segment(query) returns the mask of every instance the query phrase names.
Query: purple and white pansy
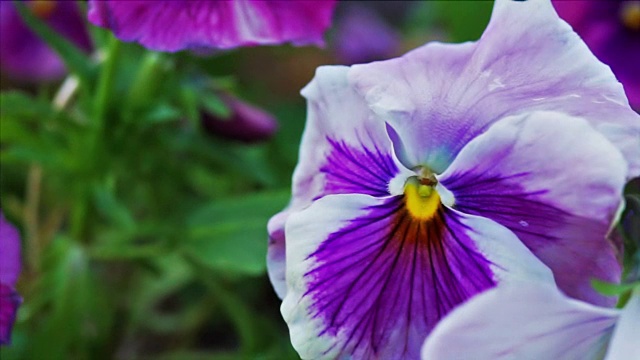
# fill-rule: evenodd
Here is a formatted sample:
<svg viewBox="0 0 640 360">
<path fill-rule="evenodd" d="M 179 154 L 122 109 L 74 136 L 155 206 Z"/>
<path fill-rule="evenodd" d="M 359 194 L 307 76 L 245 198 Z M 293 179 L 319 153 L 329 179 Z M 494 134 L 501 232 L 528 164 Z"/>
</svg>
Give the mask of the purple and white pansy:
<svg viewBox="0 0 640 360">
<path fill-rule="evenodd" d="M 297 45 L 323 45 L 323 32 L 329 27 L 336 0 L 298 0 L 294 1 L 276 0 L 272 1 L 258 0 L 230 0 L 208 1 L 203 0 L 177 1 L 167 0 L 145 1 L 89 0 L 89 19 L 93 24 L 111 29 L 118 38 L 124 41 L 135 41 L 152 50 L 172 52 L 183 50 L 226 49 L 244 46 L 290 43 Z"/>
<path fill-rule="evenodd" d="M 509 286 L 492 289 L 478 296 L 456 309 L 438 324 L 426 341 L 422 350 L 422 358 L 446 360 L 463 359 L 488 360 L 519 359 L 545 359 L 608 360 L 640 359 L 640 344 L 637 339 L 640 332 L 640 287 L 621 310 L 604 308 L 567 298 L 552 286 L 538 284 L 529 286 Z M 527 324 L 523 326 L 512 326 L 515 324 Z"/>
<path fill-rule="evenodd" d="M 308 119 L 300 150 L 300 160 L 293 177 L 293 197 L 288 207 L 269 222 L 269 275 L 279 296 L 283 298 L 282 313 L 290 329 L 293 344 L 302 358 L 418 359 L 425 338 L 445 315 L 475 295 L 498 286 L 515 286 L 523 282 L 556 285 L 568 296 L 602 306 L 612 306 L 616 300 L 599 294 L 590 287 L 590 278 L 619 282 L 621 270 L 614 247 L 605 239 L 622 203 L 622 190 L 627 179 L 640 174 L 640 117 L 629 108 L 623 89 L 606 65 L 599 62 L 566 23 L 559 19 L 548 0 L 515 1 L 497 0 L 490 24 L 479 42 L 454 45 L 430 43 L 397 59 L 363 65 L 320 67 L 311 83 L 301 92 L 308 100 Z"/>
</svg>

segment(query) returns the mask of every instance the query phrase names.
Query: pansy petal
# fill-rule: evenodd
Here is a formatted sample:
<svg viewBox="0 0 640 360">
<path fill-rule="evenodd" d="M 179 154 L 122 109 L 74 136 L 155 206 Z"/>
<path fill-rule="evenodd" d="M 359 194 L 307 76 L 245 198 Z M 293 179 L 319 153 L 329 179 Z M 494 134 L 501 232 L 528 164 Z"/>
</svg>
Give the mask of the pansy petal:
<svg viewBox="0 0 640 360">
<path fill-rule="evenodd" d="M 262 44 L 278 44 L 288 42 L 298 45 L 323 45 L 322 34 L 329 26 L 335 4 L 334 0 L 320 1 L 274 1 L 252 0 L 217 1 L 145 1 L 89 0 L 89 20 L 96 25 L 109 28 L 123 41 L 136 41 L 148 48 L 160 51 L 177 51 L 185 49 L 219 48 L 223 49 Z"/>
<path fill-rule="evenodd" d="M 267 257 L 267 263 L 268 275 L 276 293 L 280 299 L 284 298 L 286 292 L 285 271 L 286 273 L 285 233 L 284 228 L 285 222 L 291 212 L 287 208 L 273 217 L 269 220 L 267 227 L 269 235 Z"/>
<path fill-rule="evenodd" d="M 638 288 L 629 300 L 622 311 L 615 327 L 612 338 L 607 351 L 606 360 L 640 359 L 640 342 L 637 340 L 640 333 L 640 288 Z"/>
<path fill-rule="evenodd" d="M 0 283 L 12 287 L 16 284 L 21 268 L 21 250 L 20 235 L 17 229 L 12 224 L 7 221 L 1 211 L 0 213 L 0 249 L 2 250 L 0 253 Z"/>
<path fill-rule="evenodd" d="M 0 283 L 0 344 L 6 344 L 10 343 L 11 333 L 15 320 L 18 307 L 22 302 L 22 300 L 18 293 L 11 287 L 4 284 Z"/>
<path fill-rule="evenodd" d="M 465 213 L 487 217 L 509 228 L 552 270 L 559 287 L 570 296 L 601 305 L 614 305 L 616 300 L 599 294 L 589 285 L 592 277 L 617 283 L 621 272 L 614 247 L 605 239 L 622 201 L 622 192 L 625 182 L 626 164 L 621 154 L 603 135 L 594 130 L 585 120 L 553 112 L 536 112 L 529 114 L 505 118 L 465 146 L 449 168 L 440 177 L 441 184 L 451 192 L 455 199 L 455 208 Z"/>
<path fill-rule="evenodd" d="M 15 290 L 15 285 L 19 275 L 21 267 L 20 235 L 17 229 L 10 223 L 5 218 L 0 210 L 0 344 L 5 344 L 9 343 L 17 309 L 22 300 Z"/>
<path fill-rule="evenodd" d="M 513 1 L 497 0 L 490 23 L 482 37 L 475 43 L 453 44 L 430 43 L 397 59 L 355 66 L 349 75 L 350 81 L 363 95 L 373 110 L 390 123 L 404 143 L 398 149 L 399 157 L 409 167 L 425 165 L 437 172 L 442 172 L 452 161 L 465 144 L 503 117 L 538 110 L 553 110 L 585 118 L 621 150 L 630 164 L 628 178 L 640 175 L 640 116 L 629 107 L 623 88 L 608 67 L 600 62 L 564 21 L 560 20 L 548 0 Z"/>
<path fill-rule="evenodd" d="M 375 118 L 359 95 L 348 86 L 347 75 L 348 67 L 340 66 L 327 66 L 318 68 L 315 78 L 301 91 L 308 101 L 308 118 L 301 144 L 299 163 L 293 175 L 293 194 L 290 206 L 283 214 L 299 210 L 310 205 L 313 200 L 330 194 L 361 193 L 379 197 L 402 193 L 405 179 L 415 174 L 404 167 L 395 157 L 390 138 L 385 123 Z M 270 247 L 284 246 L 283 227 L 287 216 L 269 226 Z M 269 271 L 276 267 L 274 254 Z M 269 249 L 270 254 L 279 253 L 279 249 Z M 274 240 L 283 237 L 279 242 Z"/>
<path fill-rule="evenodd" d="M 453 311 L 438 324 L 426 341 L 422 350 L 422 360 L 452 360 L 467 359 L 482 360 L 549 359 L 578 360 L 595 360 L 602 357 L 618 316 L 618 311 L 599 307 L 566 298 L 553 286 L 537 284 L 519 284 L 514 286 L 497 287 L 477 296 Z"/>
<path fill-rule="evenodd" d="M 513 233 L 491 220 L 461 213 L 441 206 L 430 220 L 417 220 L 408 213 L 403 196 L 377 198 L 367 195 L 340 195 L 324 196 L 306 209 L 291 215 L 286 224 L 287 246 L 286 250 L 288 291 L 281 308 L 283 315 L 289 326 L 292 342 L 302 358 L 317 359 L 351 358 L 358 359 L 417 359 L 424 338 L 438 321 L 457 305 L 478 293 L 501 283 L 524 281 L 537 281 L 553 283 L 552 273 L 529 252 Z"/>
</svg>

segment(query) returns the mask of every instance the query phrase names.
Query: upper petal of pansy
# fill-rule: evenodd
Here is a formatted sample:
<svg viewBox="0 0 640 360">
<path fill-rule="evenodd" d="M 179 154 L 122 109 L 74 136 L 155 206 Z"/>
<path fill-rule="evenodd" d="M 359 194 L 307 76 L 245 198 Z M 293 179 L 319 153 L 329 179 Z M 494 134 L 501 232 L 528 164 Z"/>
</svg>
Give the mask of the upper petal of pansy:
<svg viewBox="0 0 640 360">
<path fill-rule="evenodd" d="M 287 292 L 281 310 L 289 326 L 292 343 L 303 359 L 417 359 L 425 337 L 438 321 L 456 306 L 478 293 L 501 283 L 524 281 L 539 281 L 553 283 L 552 273 L 509 231 L 491 220 L 461 213 L 437 204 L 429 218 L 419 219 L 411 212 L 408 195 L 377 198 L 367 195 L 340 194 L 323 197 L 304 210 L 291 214 L 286 224 Z"/>
<path fill-rule="evenodd" d="M 287 214 L 309 206 L 313 200 L 329 194 L 346 194 L 351 193 L 368 194 L 377 197 L 402 194 L 405 178 L 416 174 L 403 166 L 395 157 L 391 140 L 387 132 L 386 124 L 375 116 L 366 105 L 363 99 L 348 85 L 347 78 L 348 67 L 340 66 L 326 66 L 318 68 L 315 78 L 302 91 L 308 102 L 306 127 L 302 138 L 298 165 L 293 176 L 292 200 L 288 209 L 277 215 L 270 222 L 268 227 L 270 240 L 268 259 L 270 276 L 273 281 L 284 276 L 282 272 L 278 275 L 270 273 L 274 270 L 284 268 L 277 262 L 284 261 L 284 226 Z M 283 284 L 276 281 L 273 287 L 284 288 Z"/>
<path fill-rule="evenodd" d="M 618 317 L 618 311 L 594 306 L 583 302 L 572 300 L 562 295 L 555 287 L 542 284 L 519 284 L 515 286 L 498 287 L 479 295 L 453 311 L 438 324 L 426 341 L 422 350 L 422 360 L 453 360 L 463 359 L 486 360 L 541 359 L 592 360 L 601 359 Z"/>
<path fill-rule="evenodd" d="M 635 291 L 621 312 L 612 336 L 605 360 L 612 360 L 635 359 L 640 359 L 640 344 L 638 341 L 638 336 L 640 333 L 640 286 Z"/>
<path fill-rule="evenodd" d="M 620 152 L 601 134 L 594 130 L 585 120 L 553 112 L 536 112 L 529 114 L 509 117 L 500 121 L 465 146 L 448 169 L 439 178 L 441 184 L 453 194 L 456 210 L 489 218 L 511 229 L 553 272 L 559 287 L 570 296 L 600 305 L 614 305 L 616 300 L 599 294 L 589 285 L 592 278 L 615 282 L 619 280 L 621 272 L 614 247 L 605 239 L 621 203 L 625 180 L 626 164 Z"/>
<path fill-rule="evenodd" d="M 219 48 L 223 49 L 262 44 L 278 44 L 288 42 L 298 45 L 323 45 L 322 34 L 329 27 L 336 0 L 316 1 L 267 1 L 261 0 L 207 1 L 144 1 L 90 0 L 89 20 L 96 25 L 109 28 L 123 41 L 136 41 L 148 48 L 161 51 L 177 51 L 185 49 Z"/>
<path fill-rule="evenodd" d="M 640 175 L 640 117 L 629 106 L 623 89 L 607 66 L 598 61 L 583 42 L 564 21 L 560 20 L 548 0 L 513 1 L 497 0 L 490 23 L 481 38 L 475 43 L 453 44 L 430 43 L 399 58 L 387 61 L 354 66 L 349 76 L 352 83 L 366 98 L 371 107 L 396 129 L 404 147 L 398 149 L 401 160 L 410 167 L 420 164 L 428 166 L 436 172 L 442 172 L 467 142 L 486 130 L 489 125 L 506 116 L 537 110 L 553 110 L 585 118 L 622 151 L 630 165 L 628 178 Z"/>
</svg>

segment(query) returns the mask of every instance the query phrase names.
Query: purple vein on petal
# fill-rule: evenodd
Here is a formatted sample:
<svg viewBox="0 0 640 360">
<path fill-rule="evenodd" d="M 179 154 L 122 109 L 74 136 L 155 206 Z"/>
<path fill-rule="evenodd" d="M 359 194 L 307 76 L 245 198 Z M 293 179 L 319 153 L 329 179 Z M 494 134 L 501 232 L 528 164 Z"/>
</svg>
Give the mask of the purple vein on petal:
<svg viewBox="0 0 640 360">
<path fill-rule="evenodd" d="M 394 344 L 409 358 L 419 353 L 420 341 L 411 341 L 417 336 L 428 333 L 435 323 L 457 305 L 479 292 L 495 285 L 489 262 L 476 248 L 463 232 L 469 228 L 442 206 L 433 220 L 421 221 L 413 219 L 406 209 L 403 196 L 396 196 L 378 205 L 369 207 L 367 215 L 353 220 L 347 226 L 332 234 L 308 257 L 317 259 L 317 265 L 306 273 L 304 277 L 311 279 L 305 295 L 314 298 L 310 316 L 323 318 L 324 327 L 317 336 L 329 335 L 334 336 L 346 329 L 348 336 L 340 351 L 365 358 L 379 356 L 384 351 L 389 351 L 390 342 L 394 342 L 394 329 L 403 328 L 403 340 Z"/>
</svg>

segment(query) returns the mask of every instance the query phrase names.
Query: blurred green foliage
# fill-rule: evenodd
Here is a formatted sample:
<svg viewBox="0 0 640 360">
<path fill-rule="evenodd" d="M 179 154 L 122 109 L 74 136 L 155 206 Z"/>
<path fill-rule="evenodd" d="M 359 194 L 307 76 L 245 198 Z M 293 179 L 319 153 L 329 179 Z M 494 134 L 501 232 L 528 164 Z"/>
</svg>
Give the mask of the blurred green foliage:
<svg viewBox="0 0 640 360">
<path fill-rule="evenodd" d="M 297 92 L 312 77 L 315 66 L 334 61 L 329 50 L 285 47 L 245 49 L 208 56 L 152 53 L 134 44 L 124 44 L 102 29 L 91 27 L 96 53 L 88 58 L 25 10 L 21 15 L 62 57 L 71 72 L 65 84 L 47 84 L 24 90 L 5 88 L 0 96 L 1 187 L 2 207 L 7 217 L 22 228 L 24 266 L 18 290 L 24 298 L 13 335 L 13 345 L 1 348 L 2 359 L 297 359 L 279 312 L 279 302 L 266 277 L 267 220 L 287 204 L 305 116 L 305 104 Z M 478 38 L 489 19 L 491 1 L 463 1 L 455 2 L 410 2 L 411 14 L 402 28 L 408 47 L 432 39 L 464 41 Z M 202 108 L 225 118 L 230 113 L 216 93 L 222 90 L 236 93 L 271 111 L 279 120 L 280 130 L 270 142 L 248 145 L 205 134 L 199 122 Z"/>
</svg>

